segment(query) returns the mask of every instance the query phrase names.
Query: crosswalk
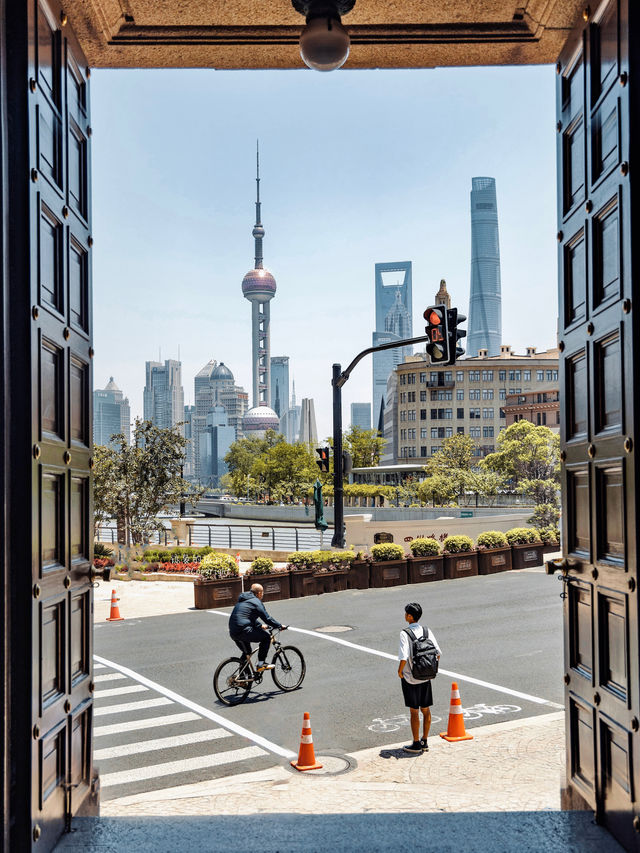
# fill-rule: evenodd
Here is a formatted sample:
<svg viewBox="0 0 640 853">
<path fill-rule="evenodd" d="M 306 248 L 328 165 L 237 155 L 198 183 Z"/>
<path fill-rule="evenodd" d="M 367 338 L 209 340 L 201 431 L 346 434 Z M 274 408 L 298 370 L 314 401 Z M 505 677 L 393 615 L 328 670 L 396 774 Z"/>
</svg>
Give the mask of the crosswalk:
<svg viewBox="0 0 640 853">
<path fill-rule="evenodd" d="M 103 801 L 162 789 L 211 780 L 222 776 L 264 769 L 278 762 L 278 757 L 231 730 L 226 729 L 192 710 L 184 710 L 184 706 L 102 663 L 95 663 L 94 740 L 94 762 L 99 768 Z"/>
</svg>

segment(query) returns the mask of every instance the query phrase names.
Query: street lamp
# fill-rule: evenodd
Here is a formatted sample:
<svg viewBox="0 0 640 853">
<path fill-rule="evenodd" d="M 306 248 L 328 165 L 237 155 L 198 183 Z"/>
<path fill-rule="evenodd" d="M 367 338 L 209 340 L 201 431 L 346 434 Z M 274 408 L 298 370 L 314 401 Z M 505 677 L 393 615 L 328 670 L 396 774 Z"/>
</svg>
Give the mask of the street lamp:
<svg viewBox="0 0 640 853">
<path fill-rule="evenodd" d="M 341 16 L 349 12 L 355 4 L 355 0 L 292 0 L 293 7 L 301 14 L 305 15 L 306 23 L 300 34 L 300 53 L 303 60 L 310 69 L 321 71 L 330 71 L 340 68 L 348 58 L 351 38 L 341 22 Z"/>
</svg>

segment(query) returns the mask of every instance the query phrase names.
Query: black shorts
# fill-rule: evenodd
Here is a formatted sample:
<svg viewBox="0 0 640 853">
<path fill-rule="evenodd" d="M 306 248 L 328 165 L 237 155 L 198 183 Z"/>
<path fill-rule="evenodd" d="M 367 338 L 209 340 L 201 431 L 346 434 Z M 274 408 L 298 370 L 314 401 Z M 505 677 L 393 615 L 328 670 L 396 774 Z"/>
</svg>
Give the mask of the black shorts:
<svg viewBox="0 0 640 853">
<path fill-rule="evenodd" d="M 433 704 L 431 680 L 423 681 L 417 684 L 410 684 L 403 678 L 401 681 L 404 700 L 407 707 L 415 709 L 429 707 Z"/>
</svg>

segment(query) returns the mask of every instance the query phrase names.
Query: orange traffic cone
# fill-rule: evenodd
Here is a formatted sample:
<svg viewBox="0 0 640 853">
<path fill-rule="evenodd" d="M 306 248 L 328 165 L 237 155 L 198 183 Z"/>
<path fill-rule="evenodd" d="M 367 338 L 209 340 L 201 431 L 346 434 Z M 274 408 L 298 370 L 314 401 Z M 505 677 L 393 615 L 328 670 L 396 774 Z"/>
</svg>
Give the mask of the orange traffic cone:
<svg viewBox="0 0 640 853">
<path fill-rule="evenodd" d="M 116 595 L 116 591 L 112 590 L 110 614 L 106 621 L 124 621 L 124 617 L 121 617 L 117 603 L 120 599 Z"/>
<path fill-rule="evenodd" d="M 447 733 L 440 733 L 441 737 L 450 742 L 462 741 L 473 739 L 472 735 L 467 734 L 465 729 L 459 689 L 457 683 L 453 681 L 452 686 L 448 726 Z"/>
<path fill-rule="evenodd" d="M 313 744 L 309 713 L 305 711 L 304 715 L 302 731 L 298 758 L 297 762 L 291 761 L 291 765 L 300 771 L 317 769 L 321 769 L 323 765 L 316 763 Z"/>
</svg>

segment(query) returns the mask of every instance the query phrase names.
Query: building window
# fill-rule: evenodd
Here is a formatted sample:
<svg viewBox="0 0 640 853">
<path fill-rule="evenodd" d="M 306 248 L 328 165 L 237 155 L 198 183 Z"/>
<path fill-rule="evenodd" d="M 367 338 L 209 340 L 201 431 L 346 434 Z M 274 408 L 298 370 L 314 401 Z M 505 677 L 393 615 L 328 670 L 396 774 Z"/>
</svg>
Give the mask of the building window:
<svg viewBox="0 0 640 853">
<path fill-rule="evenodd" d="M 400 377 L 400 383 L 401 385 L 405 385 L 406 383 L 406 374 L 401 374 Z"/>
<path fill-rule="evenodd" d="M 546 412 L 538 412 L 537 415 L 537 425 L 546 425 Z"/>
<path fill-rule="evenodd" d="M 431 449 L 431 455 L 433 455 L 437 453 L 441 450 L 441 446 L 431 446 L 430 451 Z"/>
<path fill-rule="evenodd" d="M 544 381 L 544 371 L 542 370 L 537 370 L 537 381 Z"/>
<path fill-rule="evenodd" d="M 483 370 L 482 373 L 482 381 L 485 382 L 492 382 L 494 377 L 494 371 L 492 370 Z"/>
<path fill-rule="evenodd" d="M 427 410 L 425 409 L 421 409 L 420 412 L 420 420 L 426 420 L 427 418 Z"/>
<path fill-rule="evenodd" d="M 480 381 L 480 377 L 481 373 L 480 370 L 470 370 L 469 373 L 469 381 Z"/>
<path fill-rule="evenodd" d="M 456 372 L 456 382 L 460 382 L 464 381 L 464 372 L 460 370 Z"/>
<path fill-rule="evenodd" d="M 481 434 L 481 428 L 479 427 L 470 427 L 469 432 L 470 437 L 475 438 L 480 438 Z"/>
<path fill-rule="evenodd" d="M 427 455 L 427 447 L 425 446 L 421 446 L 420 451 L 420 456 L 422 457 L 426 457 Z"/>
<path fill-rule="evenodd" d="M 431 421 L 432 420 L 437 420 L 438 418 L 438 410 L 436 409 L 431 409 L 430 414 Z"/>
<path fill-rule="evenodd" d="M 483 419 L 493 419 L 494 417 L 494 409 L 495 408 L 492 407 L 488 408 L 483 408 Z"/>
<path fill-rule="evenodd" d="M 415 384 L 416 382 L 416 374 L 414 373 L 409 373 L 411 374 L 407 374 L 407 384 Z"/>
<path fill-rule="evenodd" d="M 482 399 L 485 400 L 493 400 L 494 396 L 494 392 L 493 389 L 483 389 L 482 394 Z"/>
<path fill-rule="evenodd" d="M 430 398 L 432 401 L 436 401 L 438 398 L 438 392 L 435 390 L 431 390 L 430 394 Z"/>
<path fill-rule="evenodd" d="M 401 392 L 400 395 L 400 401 L 401 403 L 405 403 L 406 401 L 406 392 Z"/>
<path fill-rule="evenodd" d="M 419 375 L 419 379 L 420 383 L 426 383 L 427 379 L 426 378 L 427 375 L 426 372 L 421 372 Z"/>
<path fill-rule="evenodd" d="M 502 388 L 503 389 L 499 389 L 499 399 L 501 400 L 505 400 L 506 398 L 506 389 Z"/>
<path fill-rule="evenodd" d="M 481 393 L 480 389 L 470 389 L 469 394 L 469 400 L 480 400 L 481 398 Z"/>
<path fill-rule="evenodd" d="M 444 418 L 447 419 L 452 419 L 453 415 L 453 411 L 451 408 L 448 408 L 444 409 Z"/>
<path fill-rule="evenodd" d="M 483 426 L 483 438 L 495 437 L 494 436 L 494 428 L 493 426 L 489 427 L 485 426 L 484 428 Z"/>
<path fill-rule="evenodd" d="M 440 400 L 452 400 L 452 391 L 450 390 L 447 390 L 443 391 L 438 391 L 437 394 L 437 399 Z"/>
<path fill-rule="evenodd" d="M 524 370 L 523 373 L 523 377 L 524 381 L 531 381 L 531 370 Z"/>
<path fill-rule="evenodd" d="M 416 410 L 409 410 L 408 413 L 408 418 L 406 418 L 410 421 L 415 421 L 416 419 Z"/>
<path fill-rule="evenodd" d="M 448 438 L 453 436 L 453 428 L 451 427 L 446 427 L 445 430 L 445 437 Z"/>
<path fill-rule="evenodd" d="M 499 373 L 499 381 L 506 381 L 506 370 L 500 370 Z"/>
<path fill-rule="evenodd" d="M 420 395 L 419 400 L 420 398 L 420 402 L 425 402 L 427 399 L 427 393 L 425 390 L 421 390 L 419 393 Z"/>
<path fill-rule="evenodd" d="M 438 437 L 438 428 L 436 427 L 431 427 L 431 438 L 433 439 L 437 439 Z"/>
<path fill-rule="evenodd" d="M 503 408 L 500 408 L 499 412 L 499 416 L 502 420 L 503 419 L 507 416 L 505 416 L 505 412 Z"/>
<path fill-rule="evenodd" d="M 420 438 L 422 439 L 426 439 L 427 437 L 427 428 L 424 428 L 424 427 L 420 429 Z"/>
<path fill-rule="evenodd" d="M 457 418 L 460 419 L 464 419 L 464 409 L 462 408 L 457 408 Z"/>
<path fill-rule="evenodd" d="M 400 415 L 400 420 L 402 421 L 406 421 L 407 417 L 405 416 L 407 415 L 406 410 L 401 410 Z"/>
<path fill-rule="evenodd" d="M 552 377 L 553 381 L 558 381 L 558 370 L 553 370 L 552 373 Z"/>
<path fill-rule="evenodd" d="M 464 398 L 464 390 L 462 389 L 456 389 L 456 400 L 460 401 L 465 399 Z"/>
<path fill-rule="evenodd" d="M 453 381 L 452 371 L 445 371 L 444 374 L 444 380 L 445 382 L 449 382 Z"/>
<path fill-rule="evenodd" d="M 416 393 L 417 392 L 413 391 L 412 392 L 408 392 L 407 397 L 408 402 L 415 402 L 416 398 Z"/>
<path fill-rule="evenodd" d="M 480 408 L 473 408 L 469 410 L 469 417 L 479 419 L 480 417 Z"/>
<path fill-rule="evenodd" d="M 462 427 L 458 426 L 456 430 L 457 434 L 461 434 L 464 435 L 464 427 Z"/>
<path fill-rule="evenodd" d="M 512 381 L 520 381 L 521 379 L 521 371 L 519 370 L 509 370 L 509 380 Z"/>
<path fill-rule="evenodd" d="M 435 383 L 439 382 L 438 381 L 438 374 L 439 373 L 431 371 L 433 372 L 430 372 L 430 382 Z"/>
<path fill-rule="evenodd" d="M 416 430 L 417 429 L 413 428 L 407 431 L 409 440 L 415 440 L 416 438 Z"/>
</svg>

